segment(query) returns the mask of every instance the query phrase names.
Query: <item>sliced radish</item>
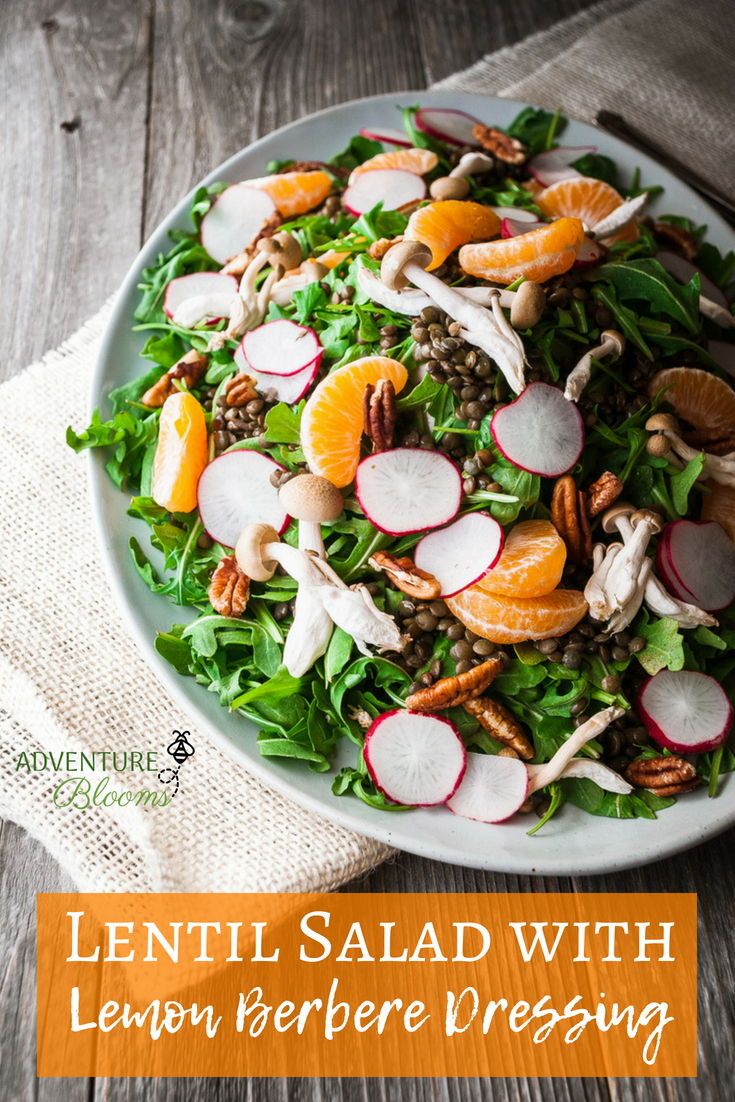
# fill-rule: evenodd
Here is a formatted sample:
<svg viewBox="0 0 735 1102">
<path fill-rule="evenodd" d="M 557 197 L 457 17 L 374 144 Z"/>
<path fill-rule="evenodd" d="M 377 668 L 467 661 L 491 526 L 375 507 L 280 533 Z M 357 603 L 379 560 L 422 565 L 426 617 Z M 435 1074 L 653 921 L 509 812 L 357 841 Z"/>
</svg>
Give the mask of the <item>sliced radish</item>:
<svg viewBox="0 0 735 1102">
<path fill-rule="evenodd" d="M 656 569 L 666 588 L 675 597 L 680 601 L 690 604 L 694 604 L 694 597 L 681 583 L 672 563 L 668 543 L 663 538 L 659 541 L 656 553 Z"/>
<path fill-rule="evenodd" d="M 664 747 L 684 753 L 696 753 L 714 749 L 724 742 L 732 725 L 733 709 L 724 691 L 715 679 L 699 672 L 662 670 L 646 682 L 638 698 L 638 710 L 652 739 Z"/>
<path fill-rule="evenodd" d="M 286 529 L 289 519 L 280 502 L 277 488 L 269 481 L 274 471 L 283 469 L 269 457 L 258 452 L 244 449 L 224 453 L 209 463 L 200 477 L 197 490 L 198 506 L 202 524 L 211 538 L 226 547 L 234 547 L 243 529 L 252 522 L 269 524 L 280 533 Z"/>
<path fill-rule="evenodd" d="M 508 218 L 518 222 L 525 222 L 536 223 L 537 219 L 536 214 L 531 211 L 521 207 L 498 206 L 490 208 L 501 220 Z"/>
<path fill-rule="evenodd" d="M 243 184 L 236 184 L 228 188 L 218 196 L 201 222 L 201 241 L 208 254 L 218 263 L 223 264 L 246 249 L 255 239 L 267 222 L 276 212 L 275 205 L 266 192 Z"/>
<path fill-rule="evenodd" d="M 455 517 L 460 507 L 462 492 L 461 477 L 455 464 L 442 453 L 418 448 L 396 448 L 374 454 L 364 459 L 358 466 L 355 483 L 357 496 L 364 513 L 377 529 L 391 535 L 403 535 L 425 531 L 445 525 Z"/>
<path fill-rule="evenodd" d="M 384 144 L 408 148 L 412 147 L 412 143 L 408 138 L 405 132 L 390 128 L 378 128 L 362 127 L 359 132 L 361 136 Z"/>
<path fill-rule="evenodd" d="M 378 203 L 382 203 L 383 210 L 396 210 L 419 201 L 426 197 L 426 186 L 422 178 L 414 173 L 399 169 L 377 169 L 360 174 L 345 190 L 343 194 L 344 205 L 352 214 L 360 215 L 373 209 Z"/>
<path fill-rule="evenodd" d="M 666 525 L 659 544 L 659 565 L 661 573 L 667 583 L 672 582 L 678 591 L 675 595 L 710 613 L 728 607 L 735 599 L 735 545 L 716 521 L 698 521 L 680 520 Z"/>
<path fill-rule="evenodd" d="M 600 243 L 589 238 L 585 237 L 576 257 L 573 268 L 584 268 L 593 266 L 598 263 L 603 259 L 607 252 L 606 248 Z"/>
<path fill-rule="evenodd" d="M 459 146 L 477 144 L 474 134 L 474 127 L 480 124 L 479 120 L 464 112 L 453 109 L 446 109 L 422 108 L 415 115 L 415 125 L 423 132 L 442 141 Z"/>
<path fill-rule="evenodd" d="M 597 147 L 588 146 L 578 147 L 571 147 L 562 146 L 538 154 L 529 161 L 528 166 L 530 173 L 538 182 L 547 187 L 562 180 L 575 178 L 582 175 L 577 170 L 571 167 L 573 163 L 586 154 L 597 152 Z"/>
<path fill-rule="evenodd" d="M 700 276 L 701 294 L 724 308 L 729 309 L 728 300 L 720 288 L 698 267 L 680 255 L 669 251 L 661 251 L 656 254 L 656 258 L 669 274 L 683 284 L 688 284 L 696 273 Z"/>
<path fill-rule="evenodd" d="M 526 798 L 529 784 L 528 772 L 524 763 L 518 759 L 473 753 L 468 753 L 466 771 L 463 779 L 456 792 L 447 802 L 447 807 L 455 814 L 461 817 L 485 823 L 498 823 L 508 819 L 519 810 Z"/>
<path fill-rule="evenodd" d="M 584 423 L 576 405 L 564 398 L 562 391 L 545 383 L 531 383 L 512 403 L 495 412 L 490 426 L 493 439 L 505 458 L 522 469 L 546 477 L 557 477 L 571 469 L 578 460 L 584 445 Z"/>
<path fill-rule="evenodd" d="M 717 340 L 710 340 L 707 344 L 707 352 L 719 367 L 732 377 L 735 377 L 735 343 Z"/>
<path fill-rule="evenodd" d="M 308 391 L 318 374 L 321 360 L 321 356 L 316 359 L 304 369 L 292 375 L 285 376 L 255 371 L 245 358 L 240 345 L 234 355 L 235 362 L 239 369 L 250 376 L 254 380 L 255 386 L 258 392 L 273 399 L 291 405 L 300 400 Z"/>
<path fill-rule="evenodd" d="M 506 217 L 501 220 L 500 231 L 501 238 L 510 238 L 524 234 L 540 228 L 543 228 L 548 224 L 541 221 L 518 220 L 520 219 Z"/>
<path fill-rule="evenodd" d="M 414 559 L 416 566 L 434 576 L 441 585 L 440 598 L 453 596 L 477 582 L 495 566 L 503 550 L 504 536 L 502 527 L 488 513 L 476 512 L 467 514 L 446 527 L 431 533 L 421 539 L 415 548 Z"/>
<path fill-rule="evenodd" d="M 618 794 L 627 794 L 631 792 L 633 787 L 618 773 L 598 761 L 588 758 L 572 758 L 559 775 L 559 779 L 575 778 L 591 780 L 604 790 Z M 541 770 L 545 769 L 545 765 L 526 765 L 532 786 Z"/>
<path fill-rule="evenodd" d="M 206 317 L 213 321 L 223 316 L 228 316 L 232 300 L 238 291 L 238 282 L 233 276 L 215 272 L 199 272 L 175 278 L 168 283 L 163 302 L 164 313 L 170 318 L 184 305 L 194 300 L 206 300 L 212 303 L 209 313 L 199 314 L 198 321 Z"/>
<path fill-rule="evenodd" d="M 276 319 L 247 332 L 241 342 L 242 353 L 247 363 L 257 372 L 283 376 L 293 375 L 304 370 L 321 357 L 323 351 L 314 329 L 299 325 L 289 319 Z"/>
<path fill-rule="evenodd" d="M 454 794 L 464 775 L 467 756 L 463 743 L 454 725 L 448 720 L 432 714 L 413 713 L 397 708 L 378 717 L 365 734 L 364 760 L 374 784 L 388 798 L 397 803 L 412 806 L 431 806 L 444 803 Z"/>
</svg>

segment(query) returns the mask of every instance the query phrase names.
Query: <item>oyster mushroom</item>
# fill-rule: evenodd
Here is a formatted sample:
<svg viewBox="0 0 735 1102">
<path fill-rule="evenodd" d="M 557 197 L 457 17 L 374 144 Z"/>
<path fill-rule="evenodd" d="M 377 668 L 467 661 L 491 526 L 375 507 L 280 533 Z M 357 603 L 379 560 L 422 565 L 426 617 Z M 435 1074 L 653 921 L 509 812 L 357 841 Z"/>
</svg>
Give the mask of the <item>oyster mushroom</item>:
<svg viewBox="0 0 735 1102">
<path fill-rule="evenodd" d="M 311 474 L 301 474 L 283 483 L 279 491 L 279 498 L 287 514 L 298 521 L 298 545 L 301 550 L 314 552 L 323 560 L 326 556 L 320 524 L 335 520 L 343 510 L 344 500 L 339 490 L 325 478 Z"/>
<path fill-rule="evenodd" d="M 260 241 L 257 250 L 242 275 L 238 291 L 231 305 L 228 326 L 224 334 L 226 339 L 238 339 L 247 331 L 261 324 L 268 308 L 272 289 L 284 272 L 298 266 L 301 261 L 301 248 L 295 237 L 284 230 Z M 266 264 L 271 264 L 271 271 L 259 288 L 256 288 L 257 278 Z"/>
<path fill-rule="evenodd" d="M 548 762 L 530 772 L 528 794 L 538 791 L 560 777 L 573 758 L 588 742 L 602 734 L 610 724 L 624 715 L 626 710 L 618 706 L 611 706 L 597 713 L 571 733 L 567 739 Z"/>
<path fill-rule="evenodd" d="M 465 178 L 471 175 L 479 175 L 492 170 L 496 163 L 493 157 L 478 151 L 470 151 L 462 155 L 457 165 L 449 172 L 449 178 Z"/>
<path fill-rule="evenodd" d="M 285 275 L 276 282 L 272 288 L 269 300 L 280 306 L 287 306 L 292 300 L 295 292 L 305 289 L 309 284 L 321 281 L 328 273 L 327 267 L 316 259 L 310 258 L 302 262 L 298 270 L 292 271 Z"/>
<path fill-rule="evenodd" d="M 620 232 L 632 223 L 648 202 L 648 194 L 644 192 L 639 195 L 626 200 L 590 229 L 590 236 L 597 240 L 601 240 Z"/>
<path fill-rule="evenodd" d="M 590 379 L 593 360 L 600 360 L 610 357 L 617 359 L 622 355 L 625 349 L 625 337 L 616 330 L 609 329 L 602 332 L 600 344 L 587 350 L 572 370 L 566 380 L 564 395 L 570 401 L 577 401 L 581 395 Z"/>
</svg>

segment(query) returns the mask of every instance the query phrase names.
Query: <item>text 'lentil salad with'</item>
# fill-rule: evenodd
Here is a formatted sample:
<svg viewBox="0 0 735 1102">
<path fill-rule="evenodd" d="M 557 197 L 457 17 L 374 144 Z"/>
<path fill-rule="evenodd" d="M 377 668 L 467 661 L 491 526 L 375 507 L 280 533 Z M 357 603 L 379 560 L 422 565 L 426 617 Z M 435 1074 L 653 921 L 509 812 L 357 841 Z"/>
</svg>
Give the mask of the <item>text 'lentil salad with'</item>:
<svg viewBox="0 0 735 1102">
<path fill-rule="evenodd" d="M 73 449 L 108 448 L 107 471 L 119 489 L 134 493 L 128 514 L 148 524 L 153 555 L 131 538 L 134 567 L 149 590 L 197 611 L 194 619 L 158 635 L 155 648 L 181 675 L 190 676 L 258 728 L 259 752 L 327 773 L 342 739 L 354 744 L 354 763 L 335 774 L 332 790 L 383 811 L 433 805 L 490 824 L 531 812 L 534 834 L 567 803 L 608 818 L 650 818 L 701 785 L 714 797 L 735 765 L 730 735 L 735 664 L 735 480 L 735 258 L 705 241 L 706 229 L 672 213 L 652 218 L 644 208 L 662 189 L 637 177 L 625 184 L 615 163 L 595 149 L 563 146 L 564 117 L 526 107 L 505 131 L 456 110 L 408 107 L 399 130 L 364 129 L 330 162 L 272 162 L 265 177 L 199 189 L 193 197 L 191 230 L 171 232 L 172 248 L 142 272 L 133 331 L 146 333 L 144 373 L 110 393 L 112 416 L 67 435 Z"/>
</svg>

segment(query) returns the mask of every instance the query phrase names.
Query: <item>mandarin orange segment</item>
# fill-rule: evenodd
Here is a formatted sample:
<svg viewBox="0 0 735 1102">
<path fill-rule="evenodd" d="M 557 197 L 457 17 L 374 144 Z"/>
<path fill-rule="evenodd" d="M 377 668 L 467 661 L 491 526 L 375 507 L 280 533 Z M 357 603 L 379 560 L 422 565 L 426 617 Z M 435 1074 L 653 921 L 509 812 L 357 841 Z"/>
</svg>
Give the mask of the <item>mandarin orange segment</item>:
<svg viewBox="0 0 735 1102">
<path fill-rule="evenodd" d="M 346 251 L 341 252 L 333 249 L 329 249 L 323 253 L 313 258 L 325 266 L 328 270 L 332 270 L 345 260 L 351 257 L 351 253 Z"/>
<path fill-rule="evenodd" d="M 382 153 L 376 155 L 355 168 L 350 175 L 350 183 L 366 172 L 382 169 L 398 169 L 410 172 L 422 176 L 431 171 L 439 161 L 436 154 L 428 149 L 418 148 L 405 148 Z"/>
<path fill-rule="evenodd" d="M 285 172 L 262 178 L 245 181 L 248 186 L 257 188 L 267 193 L 273 201 L 279 214 L 287 218 L 298 216 L 312 209 L 322 203 L 332 190 L 333 182 L 331 176 L 324 170 Z"/>
<path fill-rule="evenodd" d="M 545 189 L 537 196 L 536 201 L 542 211 L 548 218 L 575 217 L 579 219 L 590 229 L 620 206 L 623 202 L 623 197 L 612 186 L 601 180 L 590 177 L 581 177 L 559 181 Z M 607 239 L 611 241 L 623 240 L 636 241 L 640 231 L 632 224 Z"/>
<path fill-rule="evenodd" d="M 561 218 L 550 224 L 512 238 L 477 244 L 466 244 L 459 251 L 459 262 L 464 271 L 470 275 L 507 285 L 521 277 L 538 282 L 542 282 L 567 271 L 573 264 L 584 239 L 584 230 L 580 220 L 576 218 Z"/>
<path fill-rule="evenodd" d="M 156 503 L 172 512 L 188 513 L 194 509 L 197 503 L 197 485 L 201 474 L 208 462 L 208 442 L 205 415 L 201 406 L 193 395 L 184 391 L 178 391 L 167 398 L 161 410 L 158 441 L 154 457 L 151 494 Z"/>
<path fill-rule="evenodd" d="M 491 594 L 529 598 L 545 596 L 553 591 L 560 582 L 566 559 L 566 547 L 553 524 L 545 520 L 530 520 L 518 523 L 507 533 L 503 551 L 495 567 L 477 584 L 479 589 Z"/>
<path fill-rule="evenodd" d="M 328 375 L 316 388 L 307 402 L 302 414 L 300 435 L 303 450 L 312 473 L 326 478 L 337 487 L 347 486 L 353 481 L 360 456 L 360 442 L 363 430 L 363 408 L 365 389 L 368 384 L 374 385 L 381 379 L 391 380 L 397 394 L 405 386 L 408 376 L 406 369 L 401 363 L 388 357 L 371 356 L 351 362 Z"/>
<path fill-rule="evenodd" d="M 404 237 L 408 240 L 415 240 L 427 245 L 431 249 L 432 258 L 428 271 L 437 268 L 455 248 L 470 242 L 486 241 L 498 234 L 500 227 L 500 218 L 488 207 L 469 201 L 447 200 L 435 202 L 420 208 L 411 215 Z"/>
<path fill-rule="evenodd" d="M 527 599 L 490 594 L 476 585 L 453 597 L 445 599 L 452 614 L 474 633 L 494 643 L 510 644 L 559 636 L 571 630 L 586 614 L 588 605 L 580 591 L 557 589 L 547 595 Z"/>
<path fill-rule="evenodd" d="M 665 388 L 664 402 L 672 407 L 677 415 L 696 429 L 707 433 L 712 440 L 735 436 L 735 391 L 723 380 L 702 369 L 685 367 L 663 369 L 657 373 L 649 382 L 649 396 L 653 397 L 659 391 Z"/>
<path fill-rule="evenodd" d="M 710 492 L 703 495 L 701 514 L 702 519 L 706 521 L 717 521 L 735 543 L 735 488 L 707 481 L 703 487 Z"/>
</svg>

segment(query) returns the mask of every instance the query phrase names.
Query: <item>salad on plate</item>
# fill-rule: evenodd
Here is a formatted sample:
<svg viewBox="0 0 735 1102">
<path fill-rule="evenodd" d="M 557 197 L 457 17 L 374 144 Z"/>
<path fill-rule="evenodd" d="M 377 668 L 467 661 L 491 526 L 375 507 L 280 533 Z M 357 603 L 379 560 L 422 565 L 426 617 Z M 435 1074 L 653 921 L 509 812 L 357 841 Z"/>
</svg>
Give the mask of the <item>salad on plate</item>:
<svg viewBox="0 0 735 1102">
<path fill-rule="evenodd" d="M 564 117 L 528 107 L 504 130 L 454 109 L 407 107 L 399 130 L 365 127 L 331 160 L 271 162 L 264 176 L 195 191 L 189 228 L 173 231 L 171 249 L 142 271 L 133 330 L 145 335 L 140 375 L 111 392 L 109 420 L 96 411 L 87 430 L 67 432 L 73 449 L 107 448 L 106 469 L 150 534 L 129 544 L 140 582 L 190 613 L 154 641 L 158 654 L 256 727 L 259 752 L 333 774 L 332 791 L 386 812 L 427 805 L 487 824 L 534 812 L 532 834 L 567 804 L 610 818 L 651 818 L 702 785 L 714 797 L 735 763 L 730 737 L 735 666 L 735 322 L 731 307 L 735 260 L 706 241 L 706 229 L 674 213 L 652 216 L 646 207 L 662 191 L 653 182 L 621 179 L 616 163 L 593 147 L 563 146 Z M 353 763 L 335 771 L 335 753 L 354 743 Z"/>
</svg>

